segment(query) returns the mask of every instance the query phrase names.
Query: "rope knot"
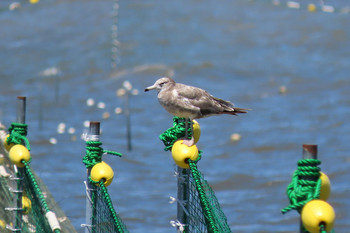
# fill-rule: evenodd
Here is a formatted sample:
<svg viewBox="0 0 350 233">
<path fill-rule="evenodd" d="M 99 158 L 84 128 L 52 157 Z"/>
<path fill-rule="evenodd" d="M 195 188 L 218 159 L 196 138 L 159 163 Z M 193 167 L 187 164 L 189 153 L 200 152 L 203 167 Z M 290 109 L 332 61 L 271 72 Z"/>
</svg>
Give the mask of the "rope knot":
<svg viewBox="0 0 350 233">
<path fill-rule="evenodd" d="M 9 128 L 8 130 L 9 132 L 9 136 L 6 141 L 9 146 L 11 143 L 18 144 L 22 144 L 24 143 L 27 149 L 30 151 L 30 145 L 29 141 L 26 136 L 27 136 L 27 124 L 17 123 L 13 122 Z"/>
<path fill-rule="evenodd" d="M 321 164 L 320 160 L 314 159 L 305 159 L 298 161 L 298 169 L 294 172 L 293 177 L 291 182 L 287 188 L 287 195 L 290 201 L 290 205 L 282 210 L 282 213 L 285 213 L 295 208 L 299 213 L 304 205 L 308 202 L 314 199 L 319 199 L 321 185 L 320 172 L 321 169 L 317 166 Z"/>
<path fill-rule="evenodd" d="M 116 152 L 107 150 L 103 150 L 102 146 L 101 148 L 102 142 L 98 141 L 86 141 L 86 154 L 83 158 L 83 163 L 85 164 L 86 168 L 91 168 L 96 164 L 102 162 L 102 155 L 105 154 L 115 155 L 120 157 L 123 155 L 120 153 Z"/>
<path fill-rule="evenodd" d="M 182 118 L 174 116 L 173 119 L 173 127 L 172 127 L 168 129 L 158 137 L 162 140 L 165 146 L 164 150 L 167 151 L 171 150 L 174 143 L 179 139 L 185 137 L 185 133 L 186 129 L 185 128 L 185 124 L 186 118 Z M 190 139 L 192 137 L 192 133 L 190 127 L 188 130 L 188 135 Z"/>
</svg>

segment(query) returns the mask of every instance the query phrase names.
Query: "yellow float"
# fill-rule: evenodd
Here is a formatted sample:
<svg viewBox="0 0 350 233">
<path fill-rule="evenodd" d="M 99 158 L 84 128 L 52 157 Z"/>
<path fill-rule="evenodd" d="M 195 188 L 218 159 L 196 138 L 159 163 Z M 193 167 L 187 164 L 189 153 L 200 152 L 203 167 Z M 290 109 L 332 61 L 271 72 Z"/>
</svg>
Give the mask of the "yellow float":
<svg viewBox="0 0 350 233">
<path fill-rule="evenodd" d="M 331 192 L 331 188 L 330 181 L 327 175 L 322 172 L 320 172 L 321 186 L 320 195 L 319 199 L 326 201 L 329 197 Z"/>
<path fill-rule="evenodd" d="M 106 187 L 110 185 L 112 182 L 114 177 L 114 173 L 111 167 L 106 163 L 102 161 L 103 162 L 98 163 L 92 167 L 90 176 L 93 181 L 99 182 L 100 180 L 104 180 L 104 184 Z M 95 184 L 98 186 L 99 186 L 99 184 Z"/>
<path fill-rule="evenodd" d="M 26 196 L 22 196 L 22 202 L 23 214 L 27 214 L 31 211 L 32 205 L 31 200 Z"/>
<path fill-rule="evenodd" d="M 183 143 L 184 140 L 178 140 L 173 144 L 172 151 L 172 156 L 175 162 L 179 167 L 183 168 L 188 169 L 189 167 L 187 160 L 189 159 L 192 160 L 196 160 L 198 157 L 198 149 L 196 145 L 188 146 L 184 144 Z"/>
<path fill-rule="evenodd" d="M 15 145 L 10 149 L 9 153 L 9 157 L 12 163 L 13 163 L 18 167 L 24 167 L 24 165 L 22 162 L 23 160 L 27 162 L 31 161 L 30 160 L 30 153 L 26 147 L 22 145 L 18 144 L 19 145 Z"/>
<path fill-rule="evenodd" d="M 315 12 L 316 10 L 316 5 L 314 4 L 309 4 L 308 7 L 308 11 L 311 12 Z"/>
<path fill-rule="evenodd" d="M 201 131 L 199 123 L 195 120 L 193 120 L 193 130 L 194 144 L 195 144 L 199 141 L 200 137 Z"/>
<path fill-rule="evenodd" d="M 11 151 L 9 150 L 16 144 L 13 143 L 7 144 L 7 140 L 10 135 L 8 134 L 5 138 L 4 142 L 4 146 L 7 151 Z"/>
<path fill-rule="evenodd" d="M 304 205 L 301 214 L 301 219 L 304 226 L 310 233 L 319 233 L 320 231 L 320 224 L 323 223 L 327 232 L 331 231 L 333 227 L 335 218 L 335 213 L 331 205 L 330 205 L 326 202 L 322 200 L 313 200 Z"/>
</svg>

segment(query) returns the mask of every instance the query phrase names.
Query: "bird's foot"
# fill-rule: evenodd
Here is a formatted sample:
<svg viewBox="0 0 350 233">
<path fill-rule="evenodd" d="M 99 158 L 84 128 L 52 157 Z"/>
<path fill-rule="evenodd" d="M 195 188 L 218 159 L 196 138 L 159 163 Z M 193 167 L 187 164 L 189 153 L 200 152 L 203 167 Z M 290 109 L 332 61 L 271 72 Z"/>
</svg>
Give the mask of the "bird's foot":
<svg viewBox="0 0 350 233">
<path fill-rule="evenodd" d="M 184 139 L 182 143 L 183 144 L 184 144 L 188 146 L 189 146 L 189 147 L 194 145 L 194 137 L 191 137 L 191 139 Z"/>
</svg>

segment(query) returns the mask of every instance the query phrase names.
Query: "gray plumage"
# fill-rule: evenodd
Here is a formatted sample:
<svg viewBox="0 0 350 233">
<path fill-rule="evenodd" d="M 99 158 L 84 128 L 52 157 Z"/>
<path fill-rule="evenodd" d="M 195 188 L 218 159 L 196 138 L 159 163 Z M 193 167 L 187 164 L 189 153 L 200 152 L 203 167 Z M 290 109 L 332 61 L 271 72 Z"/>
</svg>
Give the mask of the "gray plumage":
<svg viewBox="0 0 350 233">
<path fill-rule="evenodd" d="M 154 85 L 146 88 L 145 91 L 153 90 L 154 89 L 158 90 L 158 99 L 161 105 L 171 114 L 175 116 L 193 119 L 197 119 L 214 115 L 227 114 L 236 115 L 240 113 L 246 113 L 248 109 L 237 108 L 230 102 L 215 97 L 211 95 L 203 89 L 178 83 L 175 83 L 175 81 L 168 77 L 164 77 L 157 80 Z"/>
</svg>

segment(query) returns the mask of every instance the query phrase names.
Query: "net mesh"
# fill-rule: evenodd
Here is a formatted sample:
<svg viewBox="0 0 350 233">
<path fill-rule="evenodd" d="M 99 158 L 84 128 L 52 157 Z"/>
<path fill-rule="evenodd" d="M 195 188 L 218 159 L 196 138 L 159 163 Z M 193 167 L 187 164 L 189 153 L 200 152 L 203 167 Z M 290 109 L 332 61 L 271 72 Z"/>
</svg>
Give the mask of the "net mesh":
<svg viewBox="0 0 350 233">
<path fill-rule="evenodd" d="M 221 208 L 217 198 L 214 192 L 211 188 L 208 183 L 204 178 L 202 174 L 196 169 L 195 173 L 192 171 L 189 180 L 189 201 L 187 206 L 189 215 L 188 218 L 188 226 L 189 232 L 196 232 L 200 233 L 205 232 L 215 232 L 226 233 L 231 232 L 230 228 L 227 222 L 227 219 Z M 206 199 L 208 203 L 208 210 L 210 213 L 210 218 L 204 209 L 205 208 L 202 203 L 203 202 L 202 198 Z M 198 187 L 204 191 L 205 196 L 200 196 L 198 192 Z M 197 186 L 195 179 L 199 178 L 201 188 Z M 199 177 L 194 177 L 194 174 L 195 174 Z M 212 224 L 214 226 L 208 226 Z"/>
<path fill-rule="evenodd" d="M 93 209 L 93 213 L 92 220 L 94 225 L 92 233 L 124 233 L 129 232 L 119 216 L 115 211 L 112 205 L 112 203 L 106 187 L 104 186 L 102 181 L 99 186 L 96 186 L 96 189 L 93 190 L 92 195 Z"/>
<path fill-rule="evenodd" d="M 53 211 L 61 217 L 65 217 L 62 211 L 57 205 L 47 188 L 43 183 L 40 178 L 36 176 L 35 172 L 30 169 L 29 162 L 22 161 L 25 167 L 21 168 L 15 167 L 10 161 L 8 152 L 4 146 L 4 142 L 6 139 L 7 132 L 1 128 L 0 131 L 0 231 L 5 233 L 14 231 L 17 229 L 27 233 L 33 232 L 42 233 L 53 232 L 46 217 L 45 214 L 50 211 L 52 217 Z M 64 218 L 61 228 L 64 232 L 68 232 L 72 233 L 76 232 L 68 219 Z M 18 140 L 13 136 L 20 137 L 24 142 L 25 135 L 20 132 L 25 132 L 25 130 L 17 130 L 19 131 L 10 130 L 12 136 L 11 140 Z M 57 227 L 54 232 L 59 233 L 62 231 Z M 26 127 L 26 125 L 20 125 L 18 124 L 14 126 Z M 29 142 L 25 144 L 28 149 L 29 146 Z"/>
<path fill-rule="evenodd" d="M 23 189 L 23 193 L 22 202 L 25 208 L 23 211 L 22 216 L 16 214 L 16 221 L 20 222 L 22 228 L 22 232 L 34 232 L 41 233 L 52 232 L 49 224 L 45 216 L 44 210 L 41 206 L 40 201 L 35 193 L 33 185 L 30 179 L 25 175 L 22 180 Z M 8 159 L 6 157 L 1 165 L 6 173 L 1 174 L 0 179 L 0 226 L 1 232 L 12 232 L 9 228 L 15 228 L 14 218 L 15 214 L 11 208 L 15 207 L 15 196 L 13 191 L 17 190 L 19 181 L 14 179 L 15 174 L 12 168 Z M 43 184 L 39 183 L 39 187 Z"/>
</svg>

